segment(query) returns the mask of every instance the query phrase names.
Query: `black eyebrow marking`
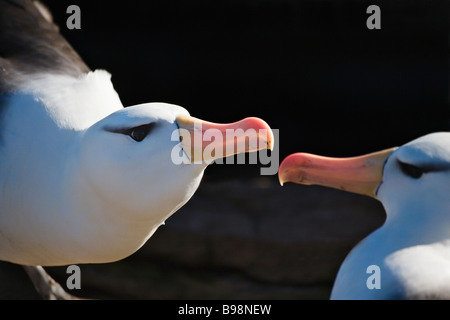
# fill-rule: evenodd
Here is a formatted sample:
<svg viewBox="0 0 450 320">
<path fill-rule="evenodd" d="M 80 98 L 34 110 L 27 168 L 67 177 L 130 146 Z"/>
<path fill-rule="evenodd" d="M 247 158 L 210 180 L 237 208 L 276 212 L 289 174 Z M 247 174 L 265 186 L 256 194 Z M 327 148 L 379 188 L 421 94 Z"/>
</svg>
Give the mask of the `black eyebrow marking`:
<svg viewBox="0 0 450 320">
<path fill-rule="evenodd" d="M 147 130 L 147 134 L 157 126 L 157 123 L 155 122 L 151 122 L 149 123 L 135 126 L 131 127 L 112 127 L 106 126 L 103 128 L 104 130 L 109 132 L 122 134 L 127 135 L 129 135 L 133 130 L 138 128 L 142 128 Z"/>
<path fill-rule="evenodd" d="M 421 162 L 423 163 L 418 162 L 416 163 L 411 161 L 405 161 L 398 159 L 397 160 L 400 164 L 404 164 L 416 167 L 420 169 L 423 173 L 434 172 L 441 172 L 450 170 L 450 163 L 444 161 L 434 162 Z"/>
<path fill-rule="evenodd" d="M 450 163 L 447 151 L 443 150 L 443 146 L 432 144 L 421 144 L 406 146 L 398 149 L 396 160 L 402 163 L 407 165 L 414 166 L 420 169 L 425 173 L 432 172 L 444 172 L 450 170 Z"/>
</svg>

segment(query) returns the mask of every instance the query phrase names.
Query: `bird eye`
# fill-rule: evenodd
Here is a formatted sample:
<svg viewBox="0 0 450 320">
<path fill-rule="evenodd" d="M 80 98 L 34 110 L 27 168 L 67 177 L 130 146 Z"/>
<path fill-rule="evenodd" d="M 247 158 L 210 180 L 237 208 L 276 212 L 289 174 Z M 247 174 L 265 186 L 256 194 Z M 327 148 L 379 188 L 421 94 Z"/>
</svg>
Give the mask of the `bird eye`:
<svg viewBox="0 0 450 320">
<path fill-rule="evenodd" d="M 416 166 L 399 161 L 399 164 L 401 169 L 403 173 L 415 179 L 419 179 L 423 174 L 425 172 L 420 168 Z"/>
<path fill-rule="evenodd" d="M 153 123 L 149 123 L 151 124 L 147 124 L 132 128 L 129 130 L 128 135 L 133 139 L 138 142 L 140 142 L 145 139 L 154 125 Z"/>
</svg>

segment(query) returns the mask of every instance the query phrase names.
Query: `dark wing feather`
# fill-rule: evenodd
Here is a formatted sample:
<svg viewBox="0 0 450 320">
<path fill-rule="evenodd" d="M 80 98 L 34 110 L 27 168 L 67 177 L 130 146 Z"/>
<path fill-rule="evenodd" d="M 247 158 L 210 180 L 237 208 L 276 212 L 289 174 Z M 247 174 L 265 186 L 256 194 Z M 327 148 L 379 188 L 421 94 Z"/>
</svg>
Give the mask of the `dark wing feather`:
<svg viewBox="0 0 450 320">
<path fill-rule="evenodd" d="M 31 0 L 0 0 L 0 93 L 4 94 L 17 88 L 25 79 L 27 75 L 37 73 L 67 74 L 74 76 L 78 76 L 89 71 L 87 66 L 60 33 L 58 27 L 53 23 L 50 12 L 40 2 Z"/>
</svg>

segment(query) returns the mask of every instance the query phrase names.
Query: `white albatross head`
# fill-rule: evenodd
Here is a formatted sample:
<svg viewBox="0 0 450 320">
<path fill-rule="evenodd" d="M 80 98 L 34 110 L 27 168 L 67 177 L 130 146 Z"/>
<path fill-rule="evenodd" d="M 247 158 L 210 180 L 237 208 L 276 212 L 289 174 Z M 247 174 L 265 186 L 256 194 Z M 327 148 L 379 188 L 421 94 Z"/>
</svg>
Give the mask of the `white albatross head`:
<svg viewBox="0 0 450 320">
<path fill-rule="evenodd" d="M 417 222 L 418 226 L 422 225 L 424 233 L 429 232 L 434 234 L 432 238 L 437 236 L 436 232 L 441 229 L 440 224 L 450 223 L 450 133 L 434 133 L 419 138 L 395 150 L 387 160 L 384 169 L 383 179 L 376 196 L 383 204 L 387 213 L 387 219 L 409 219 Z M 429 229 L 429 223 L 435 224 L 433 228 Z M 445 231 L 449 235 L 450 229 Z M 425 238 L 420 240 L 427 241 Z M 419 241 L 420 237 L 416 235 Z"/>
<path fill-rule="evenodd" d="M 106 117 L 86 130 L 81 140 L 79 170 L 92 192 L 102 201 L 116 207 L 122 207 L 123 214 L 143 219 L 150 218 L 162 223 L 164 218 L 187 201 L 194 192 L 199 183 L 206 165 L 176 165 L 172 159 L 172 153 L 181 147 L 178 131 L 177 116 L 189 114 L 184 108 L 170 104 L 158 103 L 150 103 L 124 108 Z"/>
<path fill-rule="evenodd" d="M 81 139 L 79 172 L 83 174 L 85 179 L 99 199 L 117 207 L 123 206 L 128 214 L 134 214 L 136 218 L 153 219 L 160 224 L 169 215 L 184 204 L 192 195 L 197 188 L 204 170 L 213 160 L 237 153 L 239 142 L 245 147 L 239 152 L 250 152 L 265 148 L 272 148 L 273 138 L 271 129 L 264 121 L 257 118 L 249 118 L 230 124 L 217 124 L 201 120 L 190 116 L 186 109 L 179 106 L 165 103 L 147 103 L 124 108 L 104 118 L 86 130 Z M 246 139 L 257 138 L 258 144 L 254 147 L 245 141 L 226 136 L 226 130 L 240 130 L 246 131 Z M 223 139 L 210 141 L 201 136 L 210 131 L 220 132 Z M 199 133 L 202 139 L 195 146 L 194 136 Z M 194 159 L 194 148 L 200 154 L 201 159 Z M 216 153 L 205 153 L 206 148 L 216 149 Z M 226 152 L 226 145 L 231 145 L 233 151 Z"/>
</svg>

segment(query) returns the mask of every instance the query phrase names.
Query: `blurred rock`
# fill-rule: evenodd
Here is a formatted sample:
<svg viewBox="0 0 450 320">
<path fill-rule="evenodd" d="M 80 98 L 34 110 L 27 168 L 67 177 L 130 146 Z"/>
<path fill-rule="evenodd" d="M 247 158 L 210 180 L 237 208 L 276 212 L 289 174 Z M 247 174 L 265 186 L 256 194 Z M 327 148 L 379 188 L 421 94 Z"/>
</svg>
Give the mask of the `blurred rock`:
<svg viewBox="0 0 450 320">
<path fill-rule="evenodd" d="M 24 269 L 20 266 L 4 262 L 0 262 L 0 300 L 11 299 L 19 300 L 23 300 L 40 299 L 32 283 L 29 279 Z"/>
<path fill-rule="evenodd" d="M 94 265 L 81 265 L 82 289 L 69 292 L 80 297 L 107 299 L 328 299 L 337 270 L 343 259 L 355 244 L 384 222 L 384 210 L 376 200 L 335 190 L 312 186 L 308 187 L 290 184 L 280 187 L 275 177 L 259 177 L 252 180 L 218 180 L 205 178 L 198 191 L 188 203 L 170 218 L 140 250 L 128 258 L 115 263 Z M 0 267 L 0 297 L 7 298 L 6 293 L 1 291 L 8 290 L 11 298 L 36 298 L 23 288 L 28 280 L 24 272 L 10 264 L 2 263 Z M 46 270 L 64 286 L 67 278 L 66 267 L 51 267 Z M 1 274 L 21 274 L 10 278 Z"/>
</svg>

